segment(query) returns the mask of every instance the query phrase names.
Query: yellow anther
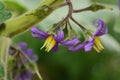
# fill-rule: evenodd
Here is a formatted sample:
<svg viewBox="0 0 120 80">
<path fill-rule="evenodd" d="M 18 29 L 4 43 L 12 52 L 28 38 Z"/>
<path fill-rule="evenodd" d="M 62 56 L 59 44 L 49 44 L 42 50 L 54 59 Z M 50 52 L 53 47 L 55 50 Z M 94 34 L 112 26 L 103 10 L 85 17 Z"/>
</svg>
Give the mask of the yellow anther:
<svg viewBox="0 0 120 80">
<path fill-rule="evenodd" d="M 100 53 L 100 50 L 101 52 L 104 48 L 103 45 L 102 45 L 100 40 L 99 37 L 95 36 L 94 39 L 95 41 L 95 45 L 93 47 L 96 51 Z"/>
<path fill-rule="evenodd" d="M 100 50 L 95 46 L 93 46 L 94 49 L 99 53 L 100 53 Z"/>
<path fill-rule="evenodd" d="M 48 52 L 55 46 L 56 42 L 54 38 L 53 37 L 53 36 L 48 36 L 48 37 L 45 42 L 43 46 L 42 45 L 41 49 L 45 47 L 46 49 L 44 50 Z"/>
<path fill-rule="evenodd" d="M 54 39 L 53 39 L 49 45 L 48 45 L 46 49 L 47 49 L 47 53 L 48 52 L 55 46 L 56 42 Z"/>
<path fill-rule="evenodd" d="M 52 38 L 52 36 L 48 36 L 47 40 L 46 38 L 44 45 L 40 48 L 42 49 L 51 42 Z"/>
</svg>

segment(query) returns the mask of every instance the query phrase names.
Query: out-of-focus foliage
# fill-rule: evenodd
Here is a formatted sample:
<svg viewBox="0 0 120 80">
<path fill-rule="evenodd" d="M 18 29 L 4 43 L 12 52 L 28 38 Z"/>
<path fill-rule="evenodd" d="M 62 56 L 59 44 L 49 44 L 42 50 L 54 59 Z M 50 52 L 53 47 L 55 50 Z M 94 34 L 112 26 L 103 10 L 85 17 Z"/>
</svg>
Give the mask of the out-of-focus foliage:
<svg viewBox="0 0 120 80">
<path fill-rule="evenodd" d="M 5 6 L 1 0 L 0 3 L 0 25 L 2 23 L 11 17 L 12 15 L 10 12 L 5 9 Z"/>
<path fill-rule="evenodd" d="M 0 61 L 0 79 L 4 77 L 4 68 L 2 63 Z"/>
<path fill-rule="evenodd" d="M 12 0 L 5 0 L 4 2 L 6 5 L 7 9 L 11 11 L 12 12 L 14 12 L 14 16 L 11 17 L 13 17 L 17 16 L 27 11 L 27 8 L 25 7 L 23 6 L 25 5 L 19 4 L 20 3 Z"/>
<path fill-rule="evenodd" d="M 85 53 L 84 51 L 81 51 L 73 53 L 68 51 L 66 47 L 61 46 L 58 52 L 57 53 L 53 52 L 46 53 L 44 50 L 40 50 L 40 48 L 43 44 L 43 41 L 34 39 L 30 33 L 30 31 L 28 31 L 14 38 L 15 44 L 21 41 L 24 41 L 28 43 L 29 47 L 33 48 L 35 52 L 39 56 L 39 60 L 38 63 L 40 71 L 44 79 L 45 80 L 120 80 L 120 53 L 120 37 L 119 39 L 120 33 L 120 12 L 118 9 L 118 0 L 70 0 L 73 2 L 75 10 L 76 9 L 83 8 L 89 6 L 93 2 L 97 2 L 106 4 L 106 6 L 109 6 L 113 8 L 113 10 L 112 11 L 108 10 L 101 10 L 97 12 L 93 12 L 89 11 L 87 12 L 77 13 L 73 15 L 79 22 L 87 28 L 88 28 L 94 31 L 96 28 L 93 23 L 94 21 L 95 20 L 99 18 L 103 19 L 108 26 L 109 30 L 109 33 L 101 38 L 103 43 L 105 47 L 105 49 L 99 54 L 93 50 L 93 51 Z M 47 31 L 48 28 L 53 24 L 57 22 L 63 18 L 66 15 L 67 11 L 67 7 L 66 7 L 59 9 L 52 13 L 52 14 L 39 24 L 36 26 L 39 26 L 42 30 Z M 16 0 L 17 3 L 24 5 L 25 8 L 31 9 L 33 8 L 43 0 Z M 80 28 L 76 26 L 78 25 L 72 24 L 73 28 L 79 32 L 80 32 Z M 34 80 L 38 80 L 36 77 Z"/>
</svg>

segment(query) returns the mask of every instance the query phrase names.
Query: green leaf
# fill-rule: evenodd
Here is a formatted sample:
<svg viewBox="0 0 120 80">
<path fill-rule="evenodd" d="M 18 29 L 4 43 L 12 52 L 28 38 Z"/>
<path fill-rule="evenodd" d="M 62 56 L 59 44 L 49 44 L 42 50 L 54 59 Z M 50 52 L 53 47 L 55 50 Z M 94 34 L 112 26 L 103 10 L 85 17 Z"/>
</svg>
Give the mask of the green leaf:
<svg viewBox="0 0 120 80">
<path fill-rule="evenodd" d="M 5 6 L 0 0 L 0 24 L 7 20 L 8 19 L 12 16 L 11 12 L 10 12 L 6 10 L 5 11 Z"/>
<path fill-rule="evenodd" d="M 4 77 L 4 68 L 1 62 L 0 63 L 0 79 Z"/>
<path fill-rule="evenodd" d="M 5 6 L 0 0 L 0 10 L 2 10 L 6 7 Z"/>
<path fill-rule="evenodd" d="M 6 9 L 10 10 L 10 12 L 11 10 L 13 15 L 12 18 L 13 18 L 20 15 L 24 13 L 28 10 L 26 7 L 19 3 L 14 0 L 5 0 L 4 2 L 6 5 Z"/>
</svg>

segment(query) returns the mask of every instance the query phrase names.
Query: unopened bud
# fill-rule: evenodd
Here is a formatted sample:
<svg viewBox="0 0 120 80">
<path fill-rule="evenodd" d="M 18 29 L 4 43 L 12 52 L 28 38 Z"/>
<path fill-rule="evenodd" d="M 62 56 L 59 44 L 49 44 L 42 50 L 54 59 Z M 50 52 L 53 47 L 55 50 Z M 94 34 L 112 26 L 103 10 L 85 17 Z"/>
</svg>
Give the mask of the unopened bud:
<svg viewBox="0 0 120 80">
<path fill-rule="evenodd" d="M 96 3 L 92 4 L 89 8 L 89 10 L 92 10 L 94 12 L 102 9 L 106 9 L 113 10 L 113 8 L 106 6 L 105 6 L 101 4 Z"/>
</svg>

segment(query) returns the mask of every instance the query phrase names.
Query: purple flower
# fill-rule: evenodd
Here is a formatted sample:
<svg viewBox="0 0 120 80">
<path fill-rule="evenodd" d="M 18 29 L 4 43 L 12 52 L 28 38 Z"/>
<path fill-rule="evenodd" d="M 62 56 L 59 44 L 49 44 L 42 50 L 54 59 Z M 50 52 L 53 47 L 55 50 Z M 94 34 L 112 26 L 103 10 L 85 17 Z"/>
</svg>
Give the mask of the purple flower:
<svg viewBox="0 0 120 80">
<path fill-rule="evenodd" d="M 66 46 L 70 46 L 68 47 L 73 46 L 78 43 L 79 43 L 79 40 L 76 38 L 75 38 L 72 40 L 64 40 L 64 32 L 62 30 L 58 30 L 57 33 L 57 35 L 53 34 L 49 34 L 45 32 L 43 32 L 43 31 L 38 29 L 37 27 L 33 27 L 32 29 L 31 27 L 31 31 L 33 36 L 34 37 L 41 40 L 45 40 L 45 42 L 43 46 L 42 45 L 41 49 L 45 47 L 47 52 L 51 51 L 49 50 L 57 51 L 58 49 L 58 45 L 61 44 Z"/>
<path fill-rule="evenodd" d="M 88 40 L 82 43 L 75 47 L 74 46 L 69 48 L 71 52 L 72 51 L 74 51 L 72 52 L 77 51 L 81 49 L 84 49 L 85 51 L 86 52 L 92 50 L 93 47 L 97 52 L 99 52 L 105 48 L 103 47 L 99 38 L 101 36 L 107 33 L 108 33 L 108 28 L 107 27 L 101 19 L 98 19 L 98 27 L 96 31 L 96 32 L 93 33 L 91 38 L 90 36 L 88 39 Z"/>
<path fill-rule="evenodd" d="M 35 54 L 31 48 L 27 48 L 27 44 L 24 42 L 20 42 L 18 45 L 22 53 L 26 55 L 26 56 L 30 58 L 31 61 L 36 62 L 38 59 L 37 55 L 35 55 Z"/>
<path fill-rule="evenodd" d="M 32 78 L 33 72 L 29 71 L 23 71 L 21 72 L 20 72 L 16 74 L 14 74 L 14 80 L 32 80 Z"/>
<path fill-rule="evenodd" d="M 34 73 L 34 72 L 31 68 L 27 68 L 25 67 L 30 65 L 28 65 L 29 63 L 28 59 L 25 58 L 28 57 L 30 61 L 31 59 L 32 63 L 35 63 L 38 59 L 37 54 L 36 56 L 31 48 L 27 48 L 27 44 L 24 42 L 20 42 L 18 45 L 19 51 L 21 51 L 21 55 L 22 54 L 25 56 L 16 55 L 19 57 L 16 59 L 16 63 L 15 70 L 16 68 L 15 73 L 13 70 L 13 79 L 16 80 L 32 80 L 32 76 Z M 12 52 L 11 50 L 10 52 Z"/>
</svg>

